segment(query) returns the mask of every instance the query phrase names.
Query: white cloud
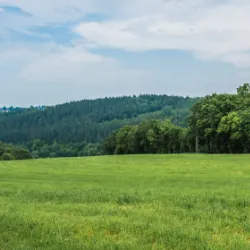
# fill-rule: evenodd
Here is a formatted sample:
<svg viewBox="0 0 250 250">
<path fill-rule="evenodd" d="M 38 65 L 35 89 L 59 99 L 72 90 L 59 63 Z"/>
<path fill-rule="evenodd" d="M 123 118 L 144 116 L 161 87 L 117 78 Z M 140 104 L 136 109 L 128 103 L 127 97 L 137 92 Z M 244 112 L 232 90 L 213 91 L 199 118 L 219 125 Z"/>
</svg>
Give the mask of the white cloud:
<svg viewBox="0 0 250 250">
<path fill-rule="evenodd" d="M 188 95 L 201 95 L 216 91 L 234 90 L 237 85 L 249 78 L 248 69 L 250 65 L 250 4 L 249 0 L 125 0 L 45 0 L 41 1 L 27 0 L 0 0 L 0 5 L 16 6 L 31 15 L 22 15 L 0 9 L 0 86 L 1 90 L 0 95 L 1 104 L 19 105 L 38 104 L 53 104 L 71 100 L 94 97 L 146 93 L 160 93 Z M 24 42 L 16 44 L 9 35 L 8 30 L 15 30 L 27 34 L 39 36 L 42 34 L 30 33 L 29 28 L 34 25 L 64 24 L 69 21 L 75 21 L 91 13 L 108 15 L 108 21 L 90 22 L 79 23 L 73 30 L 83 38 L 72 42 L 69 47 L 59 45 L 55 43 L 35 42 Z M 113 58 L 91 53 L 90 49 L 97 47 L 104 48 L 116 48 L 134 52 L 177 49 L 190 52 L 195 58 L 208 62 L 199 67 L 197 62 L 191 60 L 184 63 L 178 62 L 174 64 L 169 60 L 167 66 L 159 60 L 151 67 L 146 67 L 146 61 L 137 62 L 138 67 L 130 65 L 125 67 L 122 63 L 123 57 L 118 61 Z M 214 59 L 222 63 L 218 69 L 208 63 Z M 189 67 L 190 61 L 195 64 Z M 229 63 L 224 67 L 223 63 Z M 151 60 L 150 56 L 146 59 Z"/>
<path fill-rule="evenodd" d="M 30 14 L 35 17 L 41 21 L 48 23 L 53 22 L 65 22 L 75 20 L 87 13 L 96 12 L 102 12 L 106 5 L 102 4 L 97 0 L 52 0 L 54 1 L 46 0 L 42 1 L 24 0 L 0 0 L 0 4 L 10 6 L 15 6 Z"/>
<path fill-rule="evenodd" d="M 200 10 L 202 7 L 203 15 L 206 9 L 216 0 L 138 0 L 104 0 L 106 1 L 98 0 L 52 0 L 54 1 L 46 0 L 41 1 L 25 0 L 0 0 L 0 4 L 10 6 L 15 6 L 30 14 L 44 22 L 65 22 L 78 19 L 88 13 L 105 14 L 115 19 L 143 17 L 153 15 L 165 15 L 172 20 L 182 19 L 188 17 L 193 19 L 198 15 L 202 14 Z M 191 10 L 197 13 L 194 14 L 189 12 Z"/>
<path fill-rule="evenodd" d="M 238 72 L 233 70 L 227 71 L 220 68 L 216 70 L 208 65 L 198 66 L 190 66 L 184 63 L 180 66 L 178 63 L 168 64 L 166 67 L 158 68 L 159 64 L 154 68 L 140 69 L 136 67 L 126 67 L 115 59 L 98 55 L 92 54 L 83 48 L 78 46 L 72 47 L 59 46 L 53 43 L 41 45 L 23 44 L 7 47 L 0 52 L 0 66 L 1 70 L 0 79 L 0 105 L 19 105 L 23 106 L 45 104 L 57 104 L 72 100 L 80 100 L 86 98 L 91 98 L 149 93 L 158 93 L 186 95 L 204 95 L 215 91 L 222 92 L 235 90 L 239 82 L 244 82 L 249 76 L 248 72 L 242 71 Z"/>
<path fill-rule="evenodd" d="M 162 1 L 163 10 L 169 10 L 164 15 L 162 10 L 153 14 L 155 15 L 150 14 L 134 18 L 130 18 L 122 20 L 114 20 L 106 22 L 102 22 L 82 23 L 76 27 L 76 32 L 80 34 L 85 38 L 102 46 L 112 48 L 117 48 L 132 51 L 140 51 L 170 49 L 175 49 L 188 51 L 193 53 L 196 57 L 207 60 L 217 60 L 232 63 L 238 66 L 249 66 L 250 62 L 250 58 L 248 52 L 250 49 L 250 15 L 250 1 L 231 0 L 222 4 L 207 5 L 203 4 L 189 6 L 190 0 L 179 9 L 177 3 L 172 1 L 164 3 Z M 191 16 L 186 15 L 182 16 L 183 8 L 191 13 Z M 202 1 L 204 3 L 209 1 Z"/>
<path fill-rule="evenodd" d="M 32 83 L 36 82 L 45 83 L 49 83 L 53 84 L 58 83 L 81 83 L 83 79 L 93 73 L 91 69 L 99 66 L 97 65 L 105 66 L 105 64 L 111 64 L 115 62 L 112 58 L 107 58 L 92 54 L 81 48 L 77 47 L 68 47 L 58 46 L 54 44 L 50 44 L 49 48 L 50 48 L 49 52 L 46 52 L 46 47 L 42 47 L 39 52 L 33 52 L 36 56 L 35 61 L 33 57 L 32 62 L 33 63 L 29 63 L 23 67 L 19 74 L 19 77 Z"/>
<path fill-rule="evenodd" d="M 25 28 L 35 24 L 62 23 L 84 17 L 88 13 L 106 14 L 110 16 L 110 20 L 105 22 L 88 22 L 80 24 L 76 27 L 75 31 L 94 44 L 105 47 L 112 48 L 118 48 L 133 51 L 162 50 L 160 49 L 177 49 L 191 52 L 196 57 L 205 60 L 217 60 L 230 63 L 242 67 L 248 67 L 250 61 L 248 53 L 250 49 L 250 2 L 246 0 L 225 0 L 221 1 L 211 0 L 128 0 L 108 0 L 104 1 L 98 0 L 55 0 L 51 1 L 47 0 L 42 1 L 24 0 L 0 0 L 0 4 L 17 6 L 26 12 L 31 14 L 33 18 L 16 17 L 12 14 L 7 16 L 1 20 L 2 26 L 0 33 L 4 34 L 3 27 L 15 29 L 19 28 L 19 31 L 25 32 Z"/>
<path fill-rule="evenodd" d="M 40 25 L 42 24 L 37 18 L 26 15 L 23 15 L 19 13 L 4 11 L 4 8 L 0 13 L 0 24 L 1 22 L 0 29 L 0 39 L 3 40 L 3 39 L 8 40 L 12 31 L 17 31 L 24 34 L 35 36 L 43 36 L 40 34 L 38 34 L 34 32 L 30 32 L 27 28 L 28 28 L 34 25 Z"/>
<path fill-rule="evenodd" d="M 47 45 L 25 46 L 21 45 L 12 46 L 3 50 L 0 54 L 0 68 L 2 69 L 0 85 L 1 91 L 0 96 L 1 104 L 17 105 L 42 104 L 55 104 L 67 101 L 98 97 L 111 96 L 124 94 L 141 93 L 145 84 L 149 84 L 149 73 L 142 70 L 124 68 L 115 59 L 92 54 L 80 47 L 65 47 L 54 44 L 45 44 Z"/>
</svg>

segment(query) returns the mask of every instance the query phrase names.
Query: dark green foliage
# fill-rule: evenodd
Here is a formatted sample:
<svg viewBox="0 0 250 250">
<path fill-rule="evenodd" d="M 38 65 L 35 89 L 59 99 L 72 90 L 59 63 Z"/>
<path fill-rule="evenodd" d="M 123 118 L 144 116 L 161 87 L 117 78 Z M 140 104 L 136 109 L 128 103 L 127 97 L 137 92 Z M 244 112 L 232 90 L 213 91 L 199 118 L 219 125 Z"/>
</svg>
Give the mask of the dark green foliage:
<svg viewBox="0 0 250 250">
<path fill-rule="evenodd" d="M 76 102 L 67 103 L 62 105 L 58 105 L 54 107 L 46 107 L 44 111 L 32 108 L 17 112 L 12 112 L 4 114 L 0 114 L 0 140 L 7 142 L 18 144 L 23 144 L 36 139 L 40 139 L 45 143 L 51 145 L 56 141 L 61 144 L 78 143 L 86 142 L 87 143 L 98 143 L 109 136 L 112 132 L 126 125 L 133 124 L 137 124 L 147 119 L 165 119 L 166 117 L 176 124 L 186 126 L 185 119 L 189 114 L 189 109 L 198 99 L 195 98 L 160 95 L 142 95 L 138 97 L 127 97 L 109 98 L 93 100 L 87 100 Z M 48 155 L 48 149 L 44 148 L 43 152 L 44 157 Z"/>
<path fill-rule="evenodd" d="M 163 121 L 153 120 L 143 121 L 140 125 L 126 126 L 114 133 L 104 141 L 103 146 L 103 154 L 142 154 L 171 153 L 175 153 L 192 152 L 193 149 L 192 144 L 194 144 L 194 138 L 189 134 L 189 130 L 172 124 L 169 120 Z"/>
<path fill-rule="evenodd" d="M 19 160 L 28 159 L 32 159 L 32 156 L 28 149 L 19 147 L 15 147 L 14 149 L 13 147 L 12 154 L 13 155 L 15 159 Z"/>
<path fill-rule="evenodd" d="M 198 152 L 203 153 L 250 153 L 250 84 L 245 84 L 238 88 L 236 94 L 214 94 L 199 99 L 185 98 L 172 96 L 142 95 L 138 97 L 129 97 L 109 98 L 69 103 L 52 107 L 47 107 L 43 112 L 33 108 L 21 111 L 0 114 L 0 139 L 26 147 L 28 150 L 21 148 L 6 148 L 0 143 L 0 157 L 5 153 L 10 153 L 16 159 L 44 158 L 88 156 L 95 156 L 103 154 L 142 154 Z"/>
<path fill-rule="evenodd" d="M 5 153 L 5 149 L 1 144 L 0 147 L 0 157 Z"/>
<path fill-rule="evenodd" d="M 140 125 L 130 126 L 125 126 L 109 137 L 103 144 L 103 150 L 105 154 L 127 154 L 150 153 L 176 153 L 189 152 L 214 153 L 250 153 L 250 84 L 245 84 L 237 89 L 237 94 L 214 94 L 203 98 L 193 105 L 191 109 L 191 114 L 188 118 L 188 128 L 186 129 L 175 125 L 169 121 L 164 122 L 157 120 L 144 121 Z"/>
<path fill-rule="evenodd" d="M 1 160 L 6 161 L 15 160 L 15 157 L 9 153 L 6 152 L 4 153 L 3 154 L 0 158 Z"/>
<path fill-rule="evenodd" d="M 191 133 L 199 138 L 199 145 L 202 152 L 213 153 L 250 153 L 250 88 L 249 84 L 245 84 L 237 89 L 237 94 L 213 94 L 202 99 L 191 108 L 192 115 L 188 118 L 188 123 Z"/>
<path fill-rule="evenodd" d="M 0 141 L 0 160 L 18 160 L 31 159 L 32 157 L 32 156 L 30 152 L 27 148 L 21 147 L 17 147 L 13 145 L 9 144 L 6 144 Z"/>
<path fill-rule="evenodd" d="M 61 144 L 56 142 L 56 140 L 52 145 L 48 144 L 41 140 L 37 139 L 36 140 L 25 143 L 30 152 L 32 152 L 32 157 L 35 158 L 53 158 L 68 157 L 89 156 L 96 156 L 101 154 L 101 148 L 100 144 L 95 144 L 80 142 L 82 143 L 75 143 Z"/>
</svg>

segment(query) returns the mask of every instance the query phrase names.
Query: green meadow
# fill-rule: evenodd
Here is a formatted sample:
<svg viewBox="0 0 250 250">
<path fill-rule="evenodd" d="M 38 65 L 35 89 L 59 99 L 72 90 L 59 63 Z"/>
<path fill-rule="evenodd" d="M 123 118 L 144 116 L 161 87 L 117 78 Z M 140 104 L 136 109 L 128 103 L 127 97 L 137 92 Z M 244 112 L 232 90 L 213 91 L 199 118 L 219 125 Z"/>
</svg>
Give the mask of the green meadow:
<svg viewBox="0 0 250 250">
<path fill-rule="evenodd" d="M 86 158 L 53 159 L 22 161 L 0 162 L 0 249 L 19 249 L 59 249 L 71 250 L 84 249 L 178 249 L 188 250 L 217 249 L 250 249 L 250 155 L 132 155 L 128 156 L 113 156 Z"/>
</svg>

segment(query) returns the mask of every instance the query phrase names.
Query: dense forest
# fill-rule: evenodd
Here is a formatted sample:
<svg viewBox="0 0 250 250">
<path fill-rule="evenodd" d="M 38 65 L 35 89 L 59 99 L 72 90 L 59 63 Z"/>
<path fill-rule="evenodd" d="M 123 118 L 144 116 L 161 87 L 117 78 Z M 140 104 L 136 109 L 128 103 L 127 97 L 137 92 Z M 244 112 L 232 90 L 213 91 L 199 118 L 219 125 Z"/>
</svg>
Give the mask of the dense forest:
<svg viewBox="0 0 250 250">
<path fill-rule="evenodd" d="M 188 129 L 177 126 L 173 124 L 168 120 L 164 121 L 154 120 L 145 121 L 138 125 L 126 126 L 113 133 L 104 141 L 102 149 L 104 154 L 137 154 L 172 153 L 191 152 L 195 152 L 194 141 L 193 136 L 189 133 Z"/>
<path fill-rule="evenodd" d="M 209 153 L 250 153 L 250 84 L 245 84 L 237 89 L 237 94 L 214 94 L 203 98 L 193 105 L 191 109 L 191 114 L 187 120 L 187 128 L 174 125 L 170 120 L 164 121 L 155 120 L 145 121 L 138 125 L 130 126 L 126 126 L 120 129 L 107 138 L 103 144 L 103 153 L 108 154 L 127 154 L 150 153 L 179 153 L 188 152 L 192 153 L 196 152 Z"/>
<path fill-rule="evenodd" d="M 14 106 L 8 107 L 7 107 L 3 106 L 5 107 L 0 107 L 0 113 L 4 113 L 17 112 L 23 111 L 27 109 L 40 110 L 45 110 L 46 106 L 40 106 L 34 107 L 32 106 L 29 108 L 13 107 Z"/>
<path fill-rule="evenodd" d="M 33 108 L 0 114 L 0 140 L 4 142 L 0 144 L 0 159 L 14 159 L 60 157 L 88 156 L 106 154 L 134 154 L 157 153 L 192 153 L 196 152 L 207 153 L 250 153 L 250 84 L 244 84 L 238 88 L 236 94 L 214 94 L 201 98 L 196 98 L 169 96 L 146 95 L 129 97 L 109 98 L 68 103 L 51 107 L 47 107 L 43 110 L 38 110 Z"/>
<path fill-rule="evenodd" d="M 0 160 L 7 160 L 5 161 L 12 160 L 18 160 L 29 159 L 33 158 L 32 155 L 28 149 L 23 147 L 15 146 L 11 144 L 7 144 L 0 141 Z"/>
<path fill-rule="evenodd" d="M 174 123 L 182 126 L 186 126 L 186 118 L 189 114 L 190 107 L 199 99 L 195 98 L 160 95 L 142 95 L 140 96 L 111 98 L 107 98 L 94 100 L 86 100 L 68 103 L 51 107 L 45 107 L 44 110 L 38 110 L 35 108 L 14 111 L 8 113 L 0 114 L 0 140 L 11 143 L 22 144 L 39 139 L 45 143 L 51 145 L 55 142 L 60 144 L 79 143 L 99 143 L 114 131 L 128 124 L 138 124 L 144 120 L 149 119 L 163 119 L 168 118 Z"/>
<path fill-rule="evenodd" d="M 196 136 L 197 141 L 198 151 L 212 153 L 250 153 L 250 85 L 246 83 L 237 89 L 237 94 L 213 94 L 202 99 L 191 108 L 191 115 L 188 119 L 188 126 L 191 133 Z"/>
</svg>

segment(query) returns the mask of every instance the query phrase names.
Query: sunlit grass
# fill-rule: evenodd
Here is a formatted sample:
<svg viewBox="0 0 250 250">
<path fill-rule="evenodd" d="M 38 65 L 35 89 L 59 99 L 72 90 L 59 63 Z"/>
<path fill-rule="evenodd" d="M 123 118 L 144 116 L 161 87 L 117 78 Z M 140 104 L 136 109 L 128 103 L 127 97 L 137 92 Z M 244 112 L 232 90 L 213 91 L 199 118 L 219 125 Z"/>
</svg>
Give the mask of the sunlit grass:
<svg viewBox="0 0 250 250">
<path fill-rule="evenodd" d="M 0 162 L 0 249 L 176 249 L 224 249 L 250 249 L 250 156 L 228 155 L 223 156 L 211 155 L 147 155 L 143 156 L 122 156 L 24 161 Z"/>
</svg>

